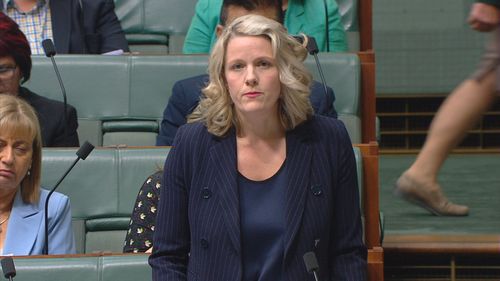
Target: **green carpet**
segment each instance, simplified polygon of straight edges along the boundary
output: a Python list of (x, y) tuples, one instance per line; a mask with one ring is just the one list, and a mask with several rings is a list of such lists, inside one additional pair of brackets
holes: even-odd
[(437, 217), (423, 209), (412, 205), (393, 195), (393, 186), (400, 174), (410, 166), (416, 155), (380, 155), (380, 208), (385, 218), (385, 234), (444, 234), (448, 233), (459, 234), (500, 234), (500, 155), (496, 154), (488, 155), (466, 155), (458, 154), (449, 156), (439, 176), (439, 181), (448, 198), (454, 202), (470, 206), (470, 214), (466, 217)]

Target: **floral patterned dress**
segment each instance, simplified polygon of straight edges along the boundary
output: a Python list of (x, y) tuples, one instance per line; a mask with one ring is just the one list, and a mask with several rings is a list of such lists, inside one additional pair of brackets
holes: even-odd
[(150, 248), (152, 247), (153, 236), (157, 211), (157, 206), (160, 195), (161, 182), (163, 175), (163, 171), (158, 171), (146, 179), (139, 192), (135, 203), (124, 245), (123, 252), (130, 253), (146, 252)]

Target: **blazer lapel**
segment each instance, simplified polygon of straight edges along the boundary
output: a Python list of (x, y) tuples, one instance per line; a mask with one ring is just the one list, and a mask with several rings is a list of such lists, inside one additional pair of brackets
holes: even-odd
[(285, 223), (286, 223), (284, 236), (285, 254), (285, 259), (296, 234), (302, 221), (302, 217), (305, 207), (305, 201), (309, 187), (310, 179), (312, 155), (312, 150), (307, 142), (307, 138), (311, 134), (305, 131), (303, 125), (302, 126), (287, 134), (287, 166), (288, 184), (285, 197)]
[(238, 254), (241, 253), (240, 230), (240, 222), (239, 199), (237, 180), (236, 141), (234, 130), (226, 137), (220, 138), (218, 142), (210, 150), (210, 158), (211, 166), (214, 167), (213, 171), (214, 181), (213, 179), (214, 189), (217, 189), (217, 193), (220, 198), (220, 202), (223, 212), (223, 217), (226, 223), (229, 235), (234, 247)]
[(43, 212), (37, 207), (40, 205), (28, 204), (24, 203), (22, 200), (20, 191), (18, 191), (15, 197), (9, 221), (3, 254), (7, 255), (11, 254), (16, 255), (30, 255), (35, 244), (43, 217)]
[(56, 47), (56, 51), (59, 53), (69, 53), (69, 48), (71, 25), (72, 24), (71, 19), (73, 15), (73, 0), (49, 0), (50, 9), (51, 9), (52, 28), (54, 43)]

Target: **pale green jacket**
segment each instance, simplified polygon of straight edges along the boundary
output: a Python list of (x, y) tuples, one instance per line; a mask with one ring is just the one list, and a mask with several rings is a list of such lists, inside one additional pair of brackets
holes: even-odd
[[(347, 45), (345, 33), (342, 24), (337, 4), (334, 0), (289, 0), (284, 24), (290, 34), (297, 35), (295, 34), (304, 33), (309, 36), (313, 36), (316, 40), (320, 51), (327, 52), (326, 35), (325, 10), (324, 1), (328, 2), (327, 3), (329, 34), (329, 50), (335, 52), (347, 51)], [(184, 43), (183, 52), (187, 54), (196, 53), (209, 53), (216, 39), (216, 27), (219, 22), (219, 17), (222, 4), (222, 0), (199, 0), (196, 6), (195, 13), (193, 18)]]

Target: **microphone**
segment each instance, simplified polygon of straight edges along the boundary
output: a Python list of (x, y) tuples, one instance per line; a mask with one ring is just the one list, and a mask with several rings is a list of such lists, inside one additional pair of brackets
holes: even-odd
[(300, 34), (302, 35), (294, 35), (293, 37), (302, 45), (305, 41), (306, 43), (306, 48), (310, 55), (311, 53), (315, 59), (315, 60), (324, 90), (325, 97), (326, 96), (328, 96), (328, 92), (325, 78), (317, 55), (319, 51), (315, 38), (304, 34)]
[(46, 199), (45, 204), (45, 218), (44, 216), (45, 230), (44, 232), (45, 236), (45, 243), (44, 247), (43, 254), (48, 255), (48, 239), (49, 241), (48, 232), (48, 206), (49, 200), (51, 196), (56, 189), (60, 184), (73, 168), (80, 159), (85, 160), (94, 148), (92, 144), (85, 140), (85, 143), (80, 147), (76, 153), (77, 157), (72, 164), (58, 181), (55, 185), (50, 191)]
[(314, 275), (315, 281), (319, 281), (318, 273), (319, 271), (319, 265), (315, 254), (313, 251), (309, 251), (311, 252), (308, 252), (303, 255), (303, 259), (308, 273), (312, 273)]
[(6, 257), (1, 260), (1, 264), (2, 270), (6, 279), (8, 279), (11, 281), (14, 279), (12, 278), (16, 276), (16, 271), (12, 257)]
[(66, 136), (68, 135), (67, 128), (67, 97), (65, 88), (61, 77), (56, 63), (54, 57), (56, 53), (55, 47), (51, 39), (46, 39), (42, 41), (42, 46), (44, 50), (45, 55), (51, 59), (52, 63), (54, 69), (62, 92), (63, 98), (64, 109), (63, 120), (63, 124), (65, 125), (64, 130)]

